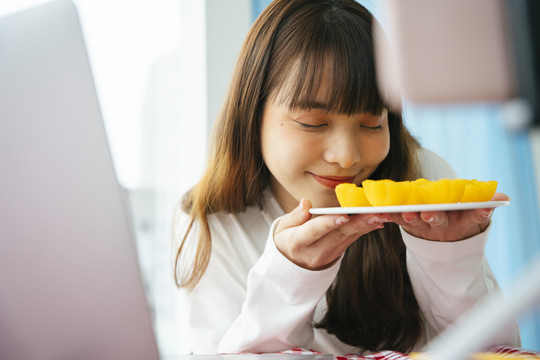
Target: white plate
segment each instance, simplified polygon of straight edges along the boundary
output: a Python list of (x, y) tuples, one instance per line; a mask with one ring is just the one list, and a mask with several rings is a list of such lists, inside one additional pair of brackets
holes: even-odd
[(457, 203), (435, 204), (408, 205), (386, 206), (353, 207), (337, 207), (317, 208), (313, 208), (308, 211), (312, 214), (358, 214), (381, 213), (396, 213), (411, 212), (434, 211), (441, 211), (464, 210), (483, 208), (492, 208), (509, 205), (511, 201), (488, 201), (486, 202), (475, 202)]

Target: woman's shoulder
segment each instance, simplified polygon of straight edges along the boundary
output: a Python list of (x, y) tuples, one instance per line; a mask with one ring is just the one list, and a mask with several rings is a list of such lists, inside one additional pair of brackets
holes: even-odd
[(430, 180), (435, 180), (443, 178), (456, 178), (457, 176), (456, 172), (449, 164), (446, 160), (436, 153), (428, 149), (424, 148), (418, 148), (417, 155), (418, 161), (421, 171), (423, 177)]

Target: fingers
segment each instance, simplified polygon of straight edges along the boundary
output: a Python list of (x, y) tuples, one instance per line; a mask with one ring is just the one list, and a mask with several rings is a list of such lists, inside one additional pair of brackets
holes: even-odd
[[(277, 247), (289, 260), (302, 267), (314, 270), (323, 268), (335, 262), (351, 244), (364, 234), (383, 227), (385, 222), (393, 222), (402, 226), (404, 230), (415, 237), (437, 241), (456, 241), (469, 238), (485, 230), (489, 224), (493, 212), (492, 208), (470, 210), (450, 211), (432, 211), (386, 214), (328, 215), (323, 215), (312, 218), (309, 210), (313, 204), (308, 200), (302, 199), (297, 207), (291, 212), (283, 216), (277, 226), (274, 236), (274, 240)], [(508, 196), (502, 193), (497, 193), (493, 196), (492, 201), (510, 200)]]
[(449, 224), (449, 218), (446, 212), (437, 212), (431, 211), (429, 212), (410, 212), (393, 214), (391, 217), (392, 221), (402, 226), (410, 232), (413, 229), (412, 233), (416, 233), (447, 228)]
[[(470, 220), (472, 223), (479, 225), (480, 231), (484, 231), (487, 227), (494, 212), (495, 208), (483, 208), (481, 209), (476, 209), (471, 211)], [(511, 200), (509, 196), (503, 193), (497, 192), (499, 193), (495, 193), (491, 200), (492, 201), (509, 201)]]
[[(382, 214), (354, 215), (351, 216), (343, 214), (339, 215), (325, 215), (312, 218), (310, 213), (311, 203), (309, 200), (302, 199), (299, 206), (290, 213), (283, 216), (276, 229), (276, 234), (294, 227), (299, 227), (303, 230), (297, 235), (308, 240), (316, 241), (328, 235), (332, 236), (334, 240), (339, 241), (359, 232), (366, 233), (383, 227), (385, 222), (391, 221), (389, 217)], [(308, 220), (312, 220), (307, 224)]]
[(491, 208), (487, 208), (485, 209), (476, 209), (473, 213), (471, 217), (471, 221), (475, 223), (480, 224), (490, 219), (495, 209)]
[(496, 193), (495, 193), (491, 200), (492, 201), (509, 201), (512, 199), (509, 196), (503, 193), (498, 192)]
[(385, 223), (390, 221), (389, 217), (382, 214), (371, 214), (365, 215), (353, 215), (349, 216), (349, 221), (345, 224), (336, 228), (332, 231), (326, 234), (326, 241), (336, 244), (336, 248), (345, 250), (349, 245), (363, 235), (372, 231), (383, 228)]
[(449, 223), (448, 214), (445, 212), (421, 212), (419, 217), (423, 220), (422, 221), (429, 225), (429, 227), (436, 229), (442, 229), (447, 228)]
[(308, 211), (312, 204), (307, 200), (302, 200), (297, 208), (282, 217), (277, 226), (274, 235), (274, 241), (279, 251), (294, 263), (302, 267), (313, 270), (321, 269), (333, 264), (353, 242), (366, 233), (383, 227), (385, 222), (391, 220), (386, 216), (379, 214), (339, 215), (323, 215), (312, 218)]
[[(408, 233), (416, 237), (436, 241), (456, 241), (466, 239), (476, 235), (482, 232), (489, 226), (494, 210), (493, 208), (484, 208), (482, 209), (451, 211), (411, 212), (403, 213), (389, 214), (391, 221), (401, 226)], [(491, 200), (494, 201), (510, 201), (510, 197), (503, 193), (495, 193)]]
[[(320, 216), (313, 219), (309, 211), (311, 207), (311, 202), (308, 200), (302, 199), (297, 207), (290, 213), (283, 216), (276, 229), (276, 234), (286, 231), (290, 229), (295, 229), (295, 243), (301, 243), (307, 245), (316, 241), (323, 237), (332, 231), (347, 223), (351, 219), (346, 215), (330, 215)], [(309, 224), (304, 226), (309, 220), (311, 220)]]
[(423, 220), (419, 217), (420, 213), (416, 212), (405, 212), (403, 213), (395, 213), (389, 214), (390, 216), (391, 221), (399, 225), (406, 226), (420, 226), (424, 224)]
[(279, 232), (284, 229), (303, 224), (311, 218), (311, 214), (309, 212), (309, 208), (311, 208), (311, 201), (304, 199), (302, 199), (299, 204), (292, 212), (287, 214), (283, 216), (278, 225), (275, 232)]
[(284, 249), (282, 252), (291, 260), (302, 267), (314, 270), (319, 270), (331, 265), (344, 253), (347, 248), (361, 236), (373, 230), (381, 228), (386, 220), (375, 215), (353, 215), (331, 216), (325, 215), (314, 218), (295, 229), (290, 229), (296, 231), (293, 239), (285, 244), (281, 243)]
[(487, 208), (485, 209), (478, 209), (474, 210), (472, 215), (471, 216), (471, 221), (476, 224), (478, 224), (480, 232), (482, 232), (489, 226), (490, 220), (493, 214), (494, 210), (493, 208)]
[[(311, 228), (311, 236), (315, 238), (321, 238), (324, 236), (330, 237), (331, 241), (339, 241), (344, 240), (352, 236), (356, 238), (364, 234), (384, 227), (384, 223), (389, 222), (390, 218), (381, 214), (360, 214), (356, 215), (342, 215), (336, 218), (331, 226), (328, 226), (326, 230), (318, 224), (319, 220), (322, 224), (330, 219), (323, 216), (312, 219), (311, 224), (316, 225)], [(340, 219), (345, 218), (343, 222)]]
[(395, 222), (402, 226), (406, 232), (416, 237), (428, 240), (441, 241), (457, 241), (466, 239), (476, 235), (486, 229), (489, 224), (493, 209), (478, 209), (474, 210), (450, 211), (435, 211), (415, 213), (404, 213), (394, 216)]

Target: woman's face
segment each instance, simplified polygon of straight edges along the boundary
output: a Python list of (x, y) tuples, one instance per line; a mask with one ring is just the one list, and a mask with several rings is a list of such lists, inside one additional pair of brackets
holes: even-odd
[(379, 116), (368, 114), (356, 114), (352, 116), (337, 113), (327, 112), (328, 104), (315, 103), (305, 110), (290, 111), (287, 106), (268, 101), (265, 106), (262, 121), (261, 137), (263, 158), (271, 174), (271, 190), (285, 212), (291, 212), (302, 198), (309, 199), (314, 207), (322, 207), (339, 206), (334, 189), (336, 185), (343, 182), (359, 184), (373, 173), (389, 152), (390, 140), (388, 125), (388, 114), (386, 110)]

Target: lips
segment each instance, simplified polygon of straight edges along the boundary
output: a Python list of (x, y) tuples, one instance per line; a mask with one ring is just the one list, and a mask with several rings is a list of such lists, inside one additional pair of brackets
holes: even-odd
[(333, 189), (338, 185), (342, 183), (351, 183), (354, 181), (354, 177), (348, 176), (321, 176), (313, 174), (311, 174), (315, 180), (321, 184), (322, 185), (331, 189)]

